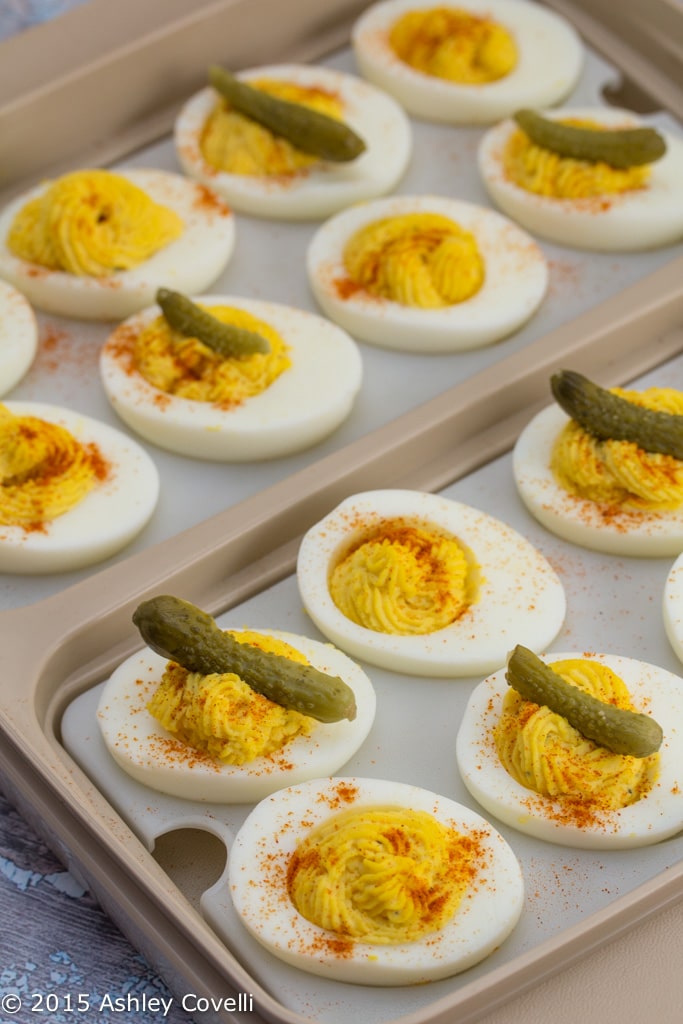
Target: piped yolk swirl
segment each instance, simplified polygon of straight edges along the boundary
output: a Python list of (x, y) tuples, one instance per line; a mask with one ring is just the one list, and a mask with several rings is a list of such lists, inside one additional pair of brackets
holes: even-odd
[(462, 899), (478, 868), (477, 861), (481, 859), (480, 844), (475, 836), (466, 836), (443, 824), (427, 812), (393, 807), (366, 807), (340, 812), (313, 830), (296, 848), (288, 868), (288, 890), (294, 906), (306, 919), (322, 928), (363, 942), (385, 945), (411, 942), (437, 931), (454, 916)]
[(4, 406), (0, 404), (0, 524), (38, 529), (74, 508), (109, 472), (108, 464), (95, 444), (83, 445), (63, 426), (32, 416), (15, 416)]
[(389, 34), (389, 44), (400, 59), (422, 73), (465, 85), (479, 85), (498, 80), (510, 73), (518, 63), (518, 51), (513, 35), (503, 26), (488, 17), (474, 15), (458, 8), (436, 7), (431, 9), (407, 12), (394, 23)]
[(329, 580), (330, 596), (341, 612), (358, 625), (382, 633), (402, 635), (424, 635), (448, 626), (463, 614), (476, 597), (471, 564), (465, 549), (456, 538), (431, 527), (390, 520), (381, 525), (374, 533), (360, 541), (342, 557), (332, 570)]
[(371, 294), (408, 306), (428, 309), (446, 307), (469, 299), (481, 289), (485, 275), (484, 263), (474, 235), (445, 216), (431, 213), (412, 213), (382, 219), (364, 226), (351, 237), (344, 248), (343, 263), (351, 281)]
[(146, 192), (121, 175), (105, 170), (85, 170), (71, 173), (56, 180), (39, 196), (26, 203), (16, 215), (8, 233), (7, 244), (11, 252), (19, 258), (46, 268), (81, 276), (101, 277), (136, 267), (181, 235), (184, 229), (182, 220), (174, 211), (152, 200)]

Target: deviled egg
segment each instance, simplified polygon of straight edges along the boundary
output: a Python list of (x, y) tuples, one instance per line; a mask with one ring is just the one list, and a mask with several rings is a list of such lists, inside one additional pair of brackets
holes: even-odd
[(36, 308), (54, 314), (86, 320), (120, 320), (151, 304), (160, 285), (192, 292), (204, 290), (222, 273), (233, 251), (235, 238), (234, 216), (226, 203), (208, 188), (179, 175), (160, 170), (134, 169), (114, 171), (90, 169), (71, 173), (39, 185), (14, 199), (0, 214), (0, 276), (22, 291)]
[(0, 279), (0, 397), (13, 389), (24, 376), (30, 367), (36, 354), (38, 341), (38, 329), (36, 319), (30, 304), (23, 294), (7, 283)]
[(315, 314), (274, 303), (235, 297), (202, 296), (193, 303), (225, 325), (233, 325), (265, 339), (265, 351), (225, 356), (190, 334), (186, 336), (171, 327), (156, 304), (122, 323), (104, 344), (99, 368), (106, 395), (120, 418), (144, 438), (164, 448), (196, 458), (232, 461), (249, 461), (289, 455), (323, 440), (348, 417), (362, 382), (362, 362), (357, 344), (340, 328)]
[(535, 651), (545, 649), (560, 630), (566, 610), (564, 588), (555, 572), (539, 551), (508, 525), (472, 507), (435, 495), (416, 491), (389, 489), (362, 493), (349, 497), (304, 534), (297, 559), (297, 582), (307, 614), (326, 637), (353, 656), (402, 673), (444, 677), (473, 676), (499, 666), (516, 637), (523, 635)]
[(104, 560), (129, 544), (148, 522), (157, 506), (159, 478), (154, 462), (139, 445), (122, 432), (78, 412), (42, 403), (28, 402), (8, 402), (0, 406), (0, 571), (20, 573), (48, 573), (72, 570)]
[(537, 311), (547, 291), (548, 269), (544, 255), (535, 241), (507, 218), (484, 207), (453, 199), (430, 195), (388, 197), (347, 209), (326, 221), (313, 236), (307, 254), (307, 269), (310, 286), (323, 312), (357, 338), (385, 348), (419, 353), (454, 352), (486, 346), (515, 332)]
[(358, 137), (365, 147), (354, 159), (340, 161), (320, 158), (233, 107), (212, 84), (186, 102), (175, 124), (175, 146), (180, 163), (187, 174), (215, 189), (235, 210), (256, 216), (299, 220), (323, 218), (353, 203), (373, 198), (390, 191), (400, 180), (408, 164), (412, 147), (412, 133), (407, 116), (391, 97), (355, 76), (321, 66), (288, 64), (253, 68), (239, 72), (237, 80), (276, 98), (345, 123)]
[(327, 644), (282, 631), (230, 629), (230, 634), (239, 642), (340, 679), (350, 689), (355, 703), (354, 717), (325, 722), (286, 708), (253, 690), (237, 671), (191, 672), (149, 647), (125, 660), (114, 672), (103, 688), (97, 714), (104, 741), (115, 762), (129, 775), (150, 788), (188, 800), (227, 803), (251, 803), (283, 787), (335, 772), (355, 754), (367, 737), (374, 720), (376, 701), (374, 689), (367, 675), (342, 652)]
[(646, 757), (616, 753), (584, 736), (565, 719), (546, 706), (524, 700), (508, 686), (504, 667), (475, 687), (459, 727), (456, 743), (457, 766), (469, 791), (485, 811), (511, 827), (545, 841), (593, 849), (632, 848), (657, 843), (683, 829), (683, 688), (681, 679), (666, 670), (637, 660), (609, 654), (587, 652), (546, 654), (541, 658), (563, 679), (607, 703), (650, 717), (664, 729), (660, 750)]
[(228, 865), (231, 896), (240, 919), (256, 940), (277, 957), (302, 970), (344, 982), (377, 986), (419, 984), (458, 974), (493, 953), (514, 929), (522, 910), (524, 891), (520, 865), (504, 838), (477, 813), (445, 797), (411, 785), (377, 779), (344, 777), (314, 780), (278, 791), (257, 805), (241, 827), (231, 847)]
[[(683, 459), (652, 447), (657, 441), (594, 433), (595, 428), (580, 424), (557, 403), (536, 414), (519, 435), (513, 451), (513, 472), (519, 494), (532, 515), (551, 532), (580, 546), (608, 553), (646, 557), (677, 555), (683, 548)], [(661, 416), (668, 426), (669, 440), (679, 437), (679, 449), (683, 455), (681, 426), (683, 422), (683, 393), (672, 388), (652, 387), (642, 391), (621, 388), (601, 389), (573, 371), (562, 371), (553, 378), (564, 392), (577, 386), (579, 395), (589, 388), (588, 394), (625, 404), (631, 422), (641, 410), (644, 422), (653, 423)], [(611, 416), (608, 428), (615, 432), (617, 416)]]
[[(662, 143), (652, 152), (659, 153), (663, 143), (663, 154), (647, 162), (614, 163), (618, 156), (573, 157), (532, 139), (512, 116), (489, 130), (481, 141), (478, 158), (480, 173), (489, 195), (499, 209), (535, 235), (578, 249), (626, 252), (644, 250), (673, 243), (683, 238), (683, 139), (671, 132), (655, 131)], [(632, 130), (654, 132), (638, 114), (616, 108), (571, 108), (542, 112), (544, 120), (606, 137), (608, 145)]]
[(492, 124), (522, 106), (555, 104), (566, 98), (575, 86), (583, 66), (584, 51), (578, 32), (561, 16), (537, 3), (518, 0), (386, 0), (372, 5), (359, 17), (352, 32), (352, 44), (361, 75), (396, 97), (409, 113), (426, 120), (459, 124)]

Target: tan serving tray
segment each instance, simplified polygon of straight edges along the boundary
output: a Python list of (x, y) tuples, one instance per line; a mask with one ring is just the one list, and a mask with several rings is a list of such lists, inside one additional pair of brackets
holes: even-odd
[[(675, 359), (683, 350), (683, 256), (675, 256), (599, 304), (485, 366), (439, 394), (210, 517), (38, 601), (0, 612), (0, 776), (11, 799), (177, 993), (197, 992), (220, 1001), (246, 992), (254, 995), (254, 1009), (241, 1014), (225, 1007), (209, 1019), (288, 1022), (335, 1019), (307, 975), (299, 974), (300, 989), (311, 992), (310, 1012), (304, 1013), (261, 978), (209, 926), (198, 908), (198, 892), (221, 868), (224, 851), (197, 834), (179, 836), (183, 851), (197, 849), (199, 862), (186, 873), (170, 867), (177, 855), (172, 836), (162, 836), (153, 852), (62, 745), (61, 722), (66, 710), (140, 645), (130, 614), (144, 595), (173, 591), (216, 614), (252, 601), (291, 578), (301, 534), (346, 495), (369, 488), (406, 487), (439, 492), (488, 468), (495, 472), (531, 414), (549, 401), (548, 375), (561, 365), (570, 365), (606, 384), (624, 383), (662, 366), (663, 376), (682, 372)], [(75, 162), (111, 162), (167, 133), (177, 104), (200, 82), (207, 63), (217, 58), (238, 66), (274, 59), (317, 60), (347, 38), (349, 25), (363, 4), (288, 2), (283, 31), (257, 32), (274, 6), (262, 0), (222, 3), (148, 2), (135, 40), (115, 28), (124, 6), (93, 2), (62, 23), (66, 53), (57, 53), (38, 71), (28, 52), (55, 40), (47, 25), (12, 48), (0, 45), (0, 158), (5, 196), (37, 177)], [(455, 984), (420, 993), (415, 1006), (398, 994), (381, 1019), (420, 1024), (474, 1020), (683, 896), (683, 863), (679, 859), (595, 910), (584, 906), (579, 920), (509, 960), (499, 960)], [(629, 72), (616, 87), (683, 119), (680, 39), (683, 16), (675, 3), (661, 1), (620, 6), (618, 34), (608, 4), (550, 4), (569, 16), (604, 56)], [(35, 132), (25, 132), (27, 118), (65, 121), (77, 87), (79, 96), (97, 94), (99, 103), (83, 111), (84, 134), (36, 147)], [(84, 38), (94, 37), (100, 47), (90, 64), (69, 61)], [(504, 519), (513, 502), (508, 492), (498, 513)], [(112, 31), (94, 31), (99, 16)], [(110, 81), (127, 82), (121, 91), (108, 88)]]

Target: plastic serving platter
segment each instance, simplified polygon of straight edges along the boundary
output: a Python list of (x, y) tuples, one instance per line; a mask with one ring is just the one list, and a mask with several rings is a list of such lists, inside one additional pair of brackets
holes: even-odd
[[(9, 796), (178, 994), (192, 990), (220, 1000), (250, 992), (254, 1002), (245, 1010), (217, 1010), (206, 1020), (338, 1023), (355, 1013), (371, 1024), (434, 1024), (473, 1021), (681, 898), (683, 891), (682, 837), (639, 851), (597, 855), (531, 841), (501, 827), (523, 862), (528, 894), (520, 927), (486, 962), (456, 978), (413, 989), (377, 990), (333, 983), (287, 968), (253, 945), (233, 917), (223, 875), (232, 836), (248, 808), (188, 805), (141, 790), (114, 767), (101, 747), (93, 711), (99, 686), (121, 660), (141, 645), (130, 616), (140, 599), (160, 591), (176, 593), (231, 621), (318, 635), (301, 608), (292, 574), (300, 535), (344, 497), (373, 487), (407, 487), (438, 492), (487, 510), (526, 534), (552, 560), (567, 589), (570, 612), (554, 649), (597, 648), (648, 660), (683, 674), (665, 638), (659, 607), (668, 561), (604, 557), (562, 542), (543, 531), (522, 508), (512, 482), (509, 451), (525, 422), (549, 400), (548, 375), (560, 366), (571, 366), (608, 385), (633, 381), (683, 386), (683, 246), (630, 256), (590, 254), (541, 243), (551, 265), (551, 290), (539, 314), (518, 334), (488, 349), (444, 357), (407, 356), (362, 346), (365, 386), (350, 419), (330, 440), (301, 456), (240, 468), (176, 457), (149, 446), (162, 475), (162, 506), (134, 546), (94, 571), (30, 578), (4, 577), (0, 584), (0, 776)], [(83, 109), (83, 137), (58, 144), (50, 167), (19, 127), (18, 112), (48, 120), (47, 86), (23, 71), (15, 95), (0, 107), (0, 138), (15, 137), (15, 154), (5, 165), (5, 197), (52, 169), (89, 163), (177, 168), (168, 133), (174, 109), (202, 82), (203, 69), (215, 59), (236, 67), (276, 60), (317, 60), (350, 71), (354, 60), (345, 45), (351, 21), (365, 5), (243, 2), (169, 5), (160, 28), (161, 4), (150, 3), (135, 40), (115, 34), (86, 66), (48, 68), (61, 113), (76, 84)], [(674, 71), (680, 71), (681, 8), (662, 0), (654, 4), (624, 4), (615, 28), (608, 4), (551, 4), (576, 23), (588, 44), (586, 68), (571, 102), (618, 102), (646, 110), (653, 123), (681, 130), (683, 101)], [(344, 771), (413, 782), (470, 804), (455, 769), (453, 737), (473, 680), (423, 682), (368, 668), (380, 696), (380, 712), (370, 738)], [(35, 366), (10, 397), (52, 400), (118, 424), (99, 387), (95, 357), (110, 328), (40, 317), (41, 347)], [(241, 293), (315, 309), (303, 277), (303, 254), (314, 225), (279, 224), (239, 217), (237, 254), (213, 292)], [(432, 191), (486, 202), (471, 160), (481, 131), (414, 123), (414, 157), (398, 192)], [(429, 743), (415, 735), (407, 748), (395, 739), (419, 714)], [(97, 0), (69, 22), (89, 33)], [(85, 98), (92, 87), (100, 88), (99, 131)], [(260, 32), (274, 8), (286, 30)], [(179, 70), (162, 97), (155, 83), (176, 66)], [(112, 100), (105, 89), (112, 75), (127, 83)], [(40, 48), (55, 40), (40, 29), (32, 45)]]

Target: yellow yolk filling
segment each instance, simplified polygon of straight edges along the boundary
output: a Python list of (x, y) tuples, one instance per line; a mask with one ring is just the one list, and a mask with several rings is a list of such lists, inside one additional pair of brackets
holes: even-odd
[[(165, 729), (182, 742), (227, 764), (241, 765), (278, 751), (297, 736), (310, 734), (315, 726), (314, 720), (294, 710), (287, 709), (256, 692), (235, 673), (216, 673), (205, 675), (187, 670), (173, 662), (169, 662), (158, 687), (148, 705), (149, 712)], [(283, 641), (250, 631), (230, 632), (241, 643), (248, 643), (302, 664), (308, 664), (305, 656)]]
[(294, 906), (308, 920), (322, 928), (364, 942), (383, 945), (413, 942), (442, 928), (453, 916), (476, 872), (480, 845), (476, 836), (464, 836), (426, 812), (394, 807), (366, 807), (340, 812), (313, 830), (298, 846), (292, 856), (288, 871), (288, 891)]
[[(544, 196), (561, 199), (575, 199), (622, 193), (645, 187), (650, 175), (650, 169), (648, 165), (619, 169), (600, 161), (594, 162), (565, 157), (532, 142), (523, 130), (519, 129), (513, 132), (503, 152), (503, 164), (506, 175), (513, 183), (527, 191)], [(598, 129), (603, 127), (595, 123), (574, 119), (566, 119), (563, 123), (589, 128)]]
[[(646, 452), (632, 442), (613, 440), (600, 441), (592, 437), (571, 419), (557, 437), (551, 454), (551, 469), (559, 484), (572, 494), (599, 503), (639, 510), (672, 510), (683, 506), (683, 462), (670, 455)], [(683, 415), (683, 393), (674, 389), (653, 387), (639, 392), (616, 388), (612, 389), (614, 393), (642, 407)]]
[(197, 339), (185, 336), (171, 328), (163, 317), (156, 318), (140, 332), (134, 343), (133, 360), (138, 371), (152, 385), (160, 390), (189, 400), (210, 402), (228, 406), (237, 404), (264, 391), (284, 372), (291, 366), (290, 350), (280, 335), (268, 324), (244, 310), (228, 306), (212, 305), (206, 309), (221, 322), (256, 332), (269, 342), (270, 348), (268, 352), (226, 358)]
[(8, 248), (16, 257), (44, 267), (81, 276), (100, 277), (136, 267), (182, 234), (183, 222), (175, 212), (152, 200), (147, 193), (122, 176), (105, 170), (84, 170), (68, 174), (54, 181), (43, 194), (31, 200), (21, 208), (14, 219), (7, 237)]
[[(319, 162), (319, 158), (303, 152), (286, 139), (231, 108), (226, 101), (221, 100), (216, 105), (204, 125), (200, 140), (200, 150), (207, 163), (217, 170), (234, 174), (252, 176), (285, 176), (295, 174)], [(250, 85), (280, 99), (301, 104), (333, 118), (342, 119), (343, 105), (338, 97), (321, 89), (280, 81), (264, 79), (249, 81)]]
[[(614, 753), (586, 738), (563, 718), (546, 707), (527, 701), (511, 688), (505, 695), (502, 714), (494, 734), (496, 748), (502, 764), (513, 778), (523, 786), (548, 797), (573, 797), (600, 810), (614, 810), (636, 802), (646, 794), (656, 779), (659, 766), (659, 753), (643, 758)], [(606, 702), (627, 710), (635, 710), (625, 683), (608, 667), (586, 659), (568, 659), (552, 663), (552, 669), (568, 682)]]
[(469, 85), (478, 85), (498, 80), (511, 72), (518, 62), (517, 46), (511, 33), (490, 18), (473, 15), (466, 11), (445, 7), (437, 7), (432, 9), (409, 11), (395, 22), (389, 33), (390, 46), (401, 60), (420, 72), (454, 82)]
[(440, 308), (458, 303), (470, 298), (482, 287), (485, 274), (484, 263), (473, 235), (448, 218), (437, 214), (415, 213), (386, 218), (369, 224), (357, 231), (346, 244), (343, 256), (345, 268), (352, 281), (372, 294), (407, 306), (423, 308)]
[(388, 634), (409, 635), (424, 635), (446, 627), (462, 615), (476, 598), (471, 560), (457, 539), (432, 527), (411, 525), (397, 520), (387, 522), (348, 551), (331, 572), (328, 585), (332, 600), (345, 616), (364, 628)]
[(32, 416), (15, 416), (0, 404), (0, 524), (35, 529), (73, 509), (107, 473), (107, 466), (95, 444), (83, 445), (64, 427)]

